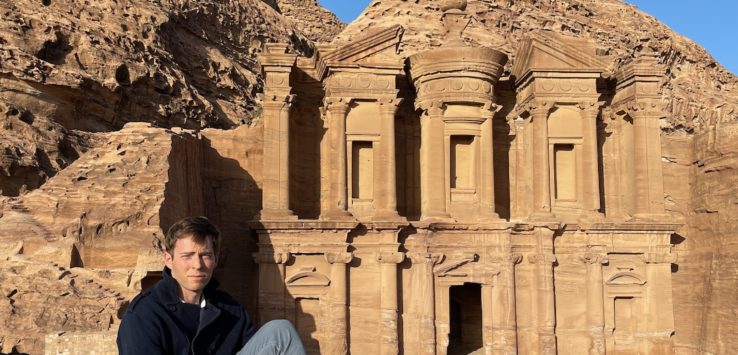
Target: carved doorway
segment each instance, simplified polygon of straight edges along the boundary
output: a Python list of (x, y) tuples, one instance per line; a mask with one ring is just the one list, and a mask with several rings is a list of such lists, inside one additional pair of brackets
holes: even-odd
[(450, 325), (448, 355), (477, 354), (483, 353), (483, 339), (482, 312), (481, 297), (482, 289), (480, 284), (470, 283), (466, 283), (463, 285), (450, 287), (449, 292), (449, 321)]

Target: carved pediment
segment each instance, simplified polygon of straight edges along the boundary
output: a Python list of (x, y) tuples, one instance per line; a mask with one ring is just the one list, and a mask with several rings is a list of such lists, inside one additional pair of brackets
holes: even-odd
[(606, 282), (607, 285), (619, 286), (632, 285), (644, 285), (646, 282), (641, 276), (633, 272), (620, 272), (611, 276)]
[(570, 72), (574, 71), (585, 72), (604, 72), (607, 65), (595, 55), (596, 49), (593, 43), (584, 39), (569, 38), (545, 32), (541, 32), (526, 39), (516, 55), (512, 73), (518, 79), (524, 77), (528, 71), (557, 71)]
[(461, 253), (457, 255), (451, 260), (435, 268), (434, 269), (434, 273), (440, 277), (449, 276), (467, 276), (467, 273), (461, 272), (460, 268), (465, 265), (469, 263), (474, 262), (478, 260), (478, 256), (474, 253), (468, 253), (465, 255)]
[(316, 271), (316, 268), (312, 266), (308, 266), (302, 268), (296, 273), (289, 277), (286, 281), (286, 285), (289, 287), (304, 287), (317, 286), (324, 287), (330, 285), (330, 279), (325, 275)]
[(318, 67), (318, 73), (321, 78), (327, 74), (328, 68), (333, 67), (360, 67), (364, 66), (369, 67), (396, 67), (401, 69), (403, 65), (403, 59), (399, 56), (398, 51), (404, 30), (402, 26), (398, 25), (374, 31), (348, 42), (333, 46), (320, 56)]

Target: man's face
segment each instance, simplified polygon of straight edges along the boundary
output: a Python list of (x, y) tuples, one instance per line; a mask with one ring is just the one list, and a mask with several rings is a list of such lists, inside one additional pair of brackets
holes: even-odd
[(165, 265), (170, 269), (175, 280), (179, 283), (180, 295), (185, 302), (192, 303), (198, 303), (203, 290), (210, 280), (215, 267), (217, 264), (217, 257), (214, 250), (212, 238), (206, 238), (206, 243), (198, 243), (190, 236), (178, 239), (175, 243), (172, 253), (164, 252)]

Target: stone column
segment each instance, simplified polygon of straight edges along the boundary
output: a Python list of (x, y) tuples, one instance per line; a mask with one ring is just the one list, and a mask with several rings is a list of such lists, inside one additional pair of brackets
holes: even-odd
[(327, 333), (330, 340), (325, 354), (336, 355), (348, 354), (348, 345), (347, 340), (348, 336), (347, 315), (348, 310), (347, 305), (347, 265), (353, 258), (352, 253), (340, 252), (325, 253), (325, 258), (331, 266), (331, 283), (330, 288), (331, 318)]
[(380, 350), (380, 355), (399, 354), (398, 313), (397, 265), (403, 261), (405, 257), (404, 253), (400, 252), (391, 252), (389, 253), (379, 253), (376, 258), (380, 264), (380, 317), (381, 321), (380, 328), (381, 339)]
[(347, 98), (327, 98), (324, 104), (328, 113), (330, 118), (329, 129), (330, 140), (333, 154), (325, 158), (330, 159), (331, 163), (329, 180), (330, 182), (330, 201), (329, 210), (324, 217), (327, 219), (350, 219), (352, 215), (347, 211), (348, 205), (347, 198), (347, 151), (346, 128), (346, 120), (351, 99)]
[(295, 95), (265, 95), (263, 106), (264, 128), (263, 189), (263, 206), (259, 218), (263, 220), (295, 219), (297, 218), (289, 208), (289, 132), (290, 108), (294, 100)]
[[(511, 253), (493, 258), (500, 266), (500, 272), (496, 277), (496, 281), (494, 287), (490, 287), (491, 305), (491, 316), (490, 321), (491, 343), (487, 344), (485, 339), (485, 348), (490, 350), (486, 352), (497, 355), (512, 355), (517, 354), (517, 335), (515, 281), (515, 273), (514, 266), (522, 260), (522, 255), (515, 253)], [(485, 319), (488, 311), (483, 309)], [(484, 286), (483, 287), (483, 298), (484, 296)]]
[(605, 123), (605, 143), (603, 151), (603, 160), (605, 175), (605, 192), (607, 193), (605, 201), (606, 205), (605, 210), (607, 219), (623, 219), (625, 215), (622, 193), (622, 177), (623, 173), (621, 157), (621, 132), (623, 119), (619, 117), (614, 117), (612, 110), (606, 110), (607, 114), (603, 113), (608, 119)]
[(290, 253), (257, 252), (252, 254), (254, 260), (259, 266), (258, 320), (261, 325), (271, 320), (278, 319), (286, 318), (285, 309), (286, 294), (285, 281), (285, 265), (291, 257)]
[(393, 220), (401, 218), (397, 212), (396, 165), (395, 116), (402, 99), (384, 99), (379, 101), (380, 105), (381, 125), (380, 160), (381, 170), (377, 171), (375, 181), (379, 181), (375, 190), (375, 201), (377, 202), (375, 216), (376, 219), (388, 219)]
[(531, 219), (538, 220), (549, 220), (554, 218), (551, 207), (550, 163), (549, 152), (548, 127), (548, 118), (550, 107), (545, 103), (539, 103), (537, 106), (531, 109), (533, 150), (533, 156), (532, 160), (533, 164), (533, 208)]
[(584, 194), (584, 199), (582, 202), (582, 208), (586, 218), (599, 218), (601, 203), (600, 197), (599, 160), (597, 122), (599, 114), (599, 106), (595, 103), (582, 103), (580, 106), (583, 122), (583, 158), (584, 172), (583, 176)]
[(484, 121), (481, 126), (481, 147), (480, 151), (481, 159), (481, 179), (479, 192), (480, 194), (480, 215), (483, 219), (498, 220), (500, 216), (496, 213), (495, 206), (495, 193), (494, 188), (495, 184), (494, 180), (495, 176), (494, 171), (494, 139), (493, 124), (495, 112), (494, 110), (497, 106), (491, 104)]
[(635, 217), (645, 219), (665, 215), (661, 148), (659, 120), (661, 113), (658, 108), (659, 104), (646, 102), (638, 105), (631, 111), (634, 128), (634, 142), (635, 190)]
[(418, 324), (408, 325), (413, 329), (417, 330), (418, 347), (415, 353), (426, 355), (436, 355), (436, 349), (435, 310), (435, 293), (433, 267), (437, 263), (442, 260), (443, 254), (438, 254), (412, 253), (407, 255), (413, 264), (416, 288), (412, 292), (417, 295), (413, 301), (419, 303), (417, 319)]
[(446, 208), (446, 177), (445, 138), (444, 133), (443, 110), (440, 103), (435, 102), (424, 109), (425, 113), (421, 119), (421, 219), (439, 218), (443, 219), (450, 218)]
[(646, 323), (645, 331), (649, 335), (647, 348), (657, 353), (673, 353), (673, 345), (671, 341), (675, 328), (672, 289), (671, 265), (676, 263), (676, 255), (669, 253), (645, 253), (642, 258), (646, 263), (646, 271), (647, 287), (644, 288), (644, 309), (649, 310), (644, 314)]
[(537, 237), (539, 240), (539, 253), (529, 255), (529, 262), (536, 264), (537, 304), (537, 321), (539, 348), (539, 354), (546, 355), (557, 355), (555, 327), (556, 323), (554, 284), (553, 265), (556, 261), (556, 257), (553, 253), (553, 231), (545, 228), (537, 228)]
[(590, 355), (605, 355), (605, 335), (604, 331), (605, 323), (604, 306), (604, 286), (602, 265), (608, 262), (607, 256), (603, 254), (587, 253), (581, 256), (581, 260), (585, 263), (586, 268), (587, 300), (587, 324), (590, 335), (590, 347), (589, 351)]

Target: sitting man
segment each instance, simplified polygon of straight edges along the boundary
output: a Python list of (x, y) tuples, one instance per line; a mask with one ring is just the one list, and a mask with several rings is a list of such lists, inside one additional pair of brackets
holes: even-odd
[(118, 334), (117, 343), (120, 354), (224, 354), (255, 355), (278, 354), (290, 355), (305, 354), (303, 346), (292, 324), (284, 320), (269, 322), (257, 331), (242, 306), (224, 292), (217, 290), (218, 282), (211, 277), (218, 262), (220, 247), (220, 234), (217, 228), (204, 217), (183, 219), (172, 226), (167, 233), (165, 243), (164, 262), (166, 266), (163, 279), (151, 288), (143, 291), (132, 300), (123, 318)]

